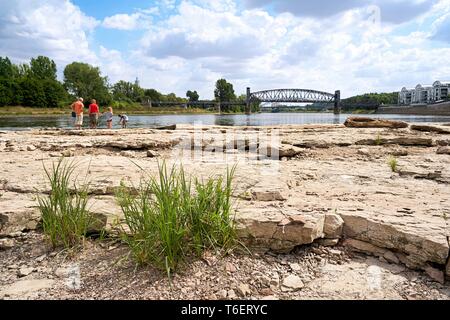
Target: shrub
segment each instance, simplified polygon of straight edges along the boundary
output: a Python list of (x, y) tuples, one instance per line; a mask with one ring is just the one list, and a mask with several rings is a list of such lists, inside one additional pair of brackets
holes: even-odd
[(117, 195), (118, 201), (122, 209), (129, 232), (123, 234), (123, 239), (129, 246), (134, 257), (138, 264), (150, 264), (167, 271), (168, 275), (176, 270), (180, 263), (189, 256), (195, 254), (200, 255), (205, 249), (224, 249), (229, 248), (235, 243), (236, 235), (231, 202), (232, 184), (235, 168), (227, 171), (226, 177), (211, 177), (204, 181), (187, 177), (183, 168), (178, 169), (174, 166), (169, 172), (164, 162), (159, 168), (158, 177), (149, 177), (142, 181), (137, 195), (133, 195), (123, 185)]
[(88, 197), (87, 186), (77, 187), (74, 181), (72, 191), (70, 186), (74, 170), (76, 167), (73, 162), (68, 163), (60, 159), (57, 164), (53, 163), (50, 170), (44, 167), (45, 172), (51, 187), (51, 191), (49, 195), (44, 196), (38, 195), (38, 203), (39, 209), (42, 215), (42, 224), (43, 230), (54, 247), (61, 246), (68, 248), (75, 246), (81, 243), (86, 235), (91, 224), (94, 223), (93, 214), (87, 209)]

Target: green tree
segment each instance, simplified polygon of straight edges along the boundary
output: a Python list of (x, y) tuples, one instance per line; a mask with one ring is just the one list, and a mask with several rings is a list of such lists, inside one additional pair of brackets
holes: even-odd
[(54, 108), (58, 107), (58, 106), (60, 102), (65, 100), (66, 96), (66, 92), (64, 88), (61, 83), (55, 80), (47, 79), (42, 82), (43, 89), (45, 97), (46, 102), (46, 106)]
[(146, 99), (151, 99), (149, 100), (155, 102), (162, 101), (162, 94), (156, 90), (154, 89), (145, 89), (144, 91), (144, 95)]
[(108, 90), (108, 82), (107, 77), (102, 77), (101, 74), (100, 69), (85, 63), (74, 62), (68, 65), (67, 65), (64, 71), (64, 84), (69, 93), (78, 97), (83, 97), (87, 105), (91, 99), (96, 99), (99, 104), (104, 105), (111, 103), (111, 96)]
[(12, 85), (11, 80), (3, 78), (0, 78), (0, 107), (4, 106), (11, 105), (13, 100), (13, 92), (11, 86)]
[(186, 95), (188, 98), (190, 102), (195, 102), (199, 100), (199, 93), (198, 95), (197, 91), (189, 91), (191, 90), (187, 91)]
[(41, 81), (30, 77), (26, 77), (20, 81), (20, 87), (22, 95), (22, 104), (26, 106), (35, 107), (47, 107), (46, 95)]
[(0, 78), (11, 79), (13, 76), (13, 65), (8, 57), (2, 58), (4, 57), (0, 57)]
[(216, 83), (216, 87), (214, 91), (214, 94), (216, 101), (223, 102), (229, 102), (235, 100), (236, 98), (233, 86), (230, 82), (229, 84), (225, 79), (218, 79)]
[(36, 58), (32, 58), (30, 64), (30, 76), (34, 77), (38, 79), (45, 79), (56, 80), (57, 76), (57, 70), (55, 62), (47, 57), (43, 56), (39, 56)]
[(123, 100), (127, 100), (131, 101), (133, 99), (134, 93), (133, 95), (134, 86), (132, 83), (121, 80), (120, 81), (113, 85), (112, 90), (114, 100), (123, 101)]

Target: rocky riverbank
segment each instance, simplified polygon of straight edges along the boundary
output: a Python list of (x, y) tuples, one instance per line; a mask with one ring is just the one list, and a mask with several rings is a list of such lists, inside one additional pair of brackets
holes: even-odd
[[(0, 132), (0, 296), (48, 297), (149, 298), (189, 298), (192, 292), (198, 292), (198, 298), (258, 298), (274, 296), (280, 298), (450, 298), (449, 286), (443, 282), (450, 274), (449, 252), (450, 224), (450, 131), (448, 126), (400, 126), (379, 128), (347, 127), (340, 125), (311, 125), (272, 127), (201, 127), (183, 126), (173, 130), (87, 130), (79, 132), (70, 130), (39, 130), (20, 132)], [(189, 271), (179, 275), (179, 290), (170, 290), (166, 280), (151, 269), (134, 272), (131, 262), (113, 264), (126, 258), (126, 249), (113, 239), (122, 216), (113, 195), (121, 183), (133, 188), (138, 184), (143, 170), (155, 174), (161, 159), (182, 163), (187, 171), (200, 177), (225, 172), (227, 167), (237, 163), (235, 192), (236, 218), (240, 238), (255, 255), (250, 257), (240, 254), (222, 259), (214, 256), (194, 263), (195, 275)], [(40, 218), (35, 199), (36, 193), (49, 193), (49, 187), (44, 177), (43, 166), (49, 166), (61, 156), (76, 161), (78, 178), (88, 178), (92, 206), (114, 244), (93, 241), (80, 253), (70, 257), (70, 263), (60, 261), (65, 254), (55, 256), (42, 241), (38, 227)], [(65, 276), (60, 277), (55, 273), (59, 263), (66, 267), (74, 264), (81, 268), (82, 285), (76, 290), (67, 289), (64, 283)], [(185, 285), (206, 274), (210, 277), (207, 288), (190, 290), (195, 284)], [(355, 285), (348, 292), (350, 270), (358, 270)], [(382, 281), (371, 294), (364, 294), (373, 281)], [(414, 281), (421, 278), (418, 292), (412, 290)], [(25, 290), (34, 280), (38, 290)], [(410, 294), (402, 295), (400, 288), (411, 288)], [(102, 290), (91, 290), (107, 280)], [(393, 158), (397, 164), (395, 170), (388, 164)], [(377, 268), (374, 274), (368, 271), (373, 266)], [(369, 259), (356, 253), (370, 254)], [(148, 272), (154, 276), (143, 280)], [(341, 279), (333, 285), (333, 277)]]

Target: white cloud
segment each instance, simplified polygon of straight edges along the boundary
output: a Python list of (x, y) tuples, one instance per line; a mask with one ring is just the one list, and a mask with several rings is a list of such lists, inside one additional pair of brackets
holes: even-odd
[(90, 34), (99, 23), (95, 19), (86, 15), (77, 7), (67, 0), (62, 1), (56, 0), (18, 0), (13, 2), (0, 2), (0, 56), (5, 55), (10, 56), (15, 60), (24, 61), (38, 55), (48, 55), (61, 64), (67, 63), (77, 60), (89, 62), (96, 62), (96, 57), (90, 49), (89, 42)]
[(154, 10), (146, 10), (144, 11), (138, 12), (131, 14), (118, 14), (105, 18), (102, 25), (105, 28), (121, 30), (125, 30), (129, 31), (141, 28), (148, 28), (151, 22), (151, 18), (143, 12), (150, 12), (154, 13), (158, 11)]

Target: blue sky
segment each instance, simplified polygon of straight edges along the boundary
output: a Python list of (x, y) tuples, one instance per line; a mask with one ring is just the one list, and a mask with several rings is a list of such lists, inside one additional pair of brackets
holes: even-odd
[(60, 75), (67, 64), (73, 61), (83, 61), (99, 67), (112, 83), (122, 79), (132, 82), (138, 76), (142, 86), (159, 90), (165, 93), (173, 92), (183, 96), (187, 90), (197, 90), (203, 98), (212, 98), (215, 80), (223, 77), (232, 82), (238, 95), (249, 85), (253, 90), (276, 88), (309, 88), (332, 92), (340, 88), (344, 97), (360, 93), (392, 91), (419, 83), (431, 83), (435, 80), (450, 80), (450, 0), (296, 0), (224, 0), (220, 1), (198, 0), (136, 0), (132, 1), (114, 0), (0, 0), (0, 56), (9, 56), (14, 62), (24, 62), (37, 55), (47, 55), (57, 62)]

